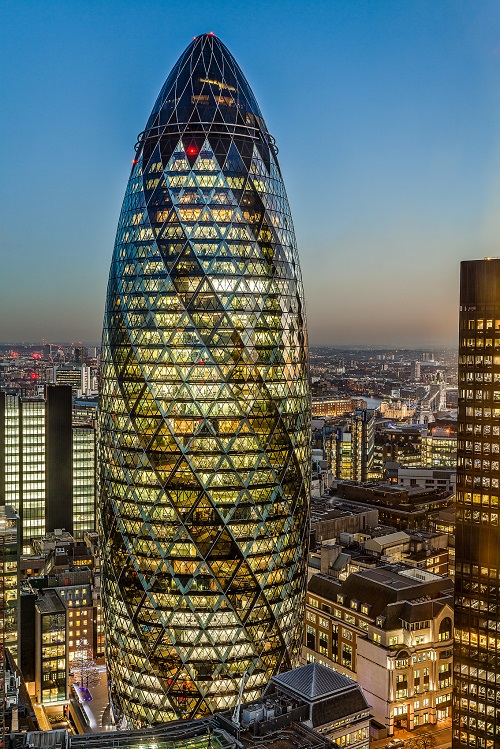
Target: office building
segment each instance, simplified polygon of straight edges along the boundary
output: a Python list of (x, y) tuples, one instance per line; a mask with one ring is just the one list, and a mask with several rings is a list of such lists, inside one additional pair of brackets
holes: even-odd
[(416, 361), (412, 361), (411, 363), (410, 374), (410, 379), (416, 382), (420, 381), (421, 373), (421, 366), (420, 362)]
[(97, 394), (97, 378), (95, 369), (85, 364), (76, 364), (74, 365), (59, 365), (54, 368), (54, 382), (58, 385), (69, 385), (72, 389), (73, 395), (78, 397), (87, 396), (92, 396)]
[[(436, 488), (421, 488), (417, 486), (404, 487), (382, 482), (368, 482), (363, 484), (356, 482), (338, 481), (336, 489), (336, 497), (346, 500), (361, 507), (377, 507), (380, 523), (393, 527), (399, 530), (414, 529), (427, 529), (432, 518), (437, 516), (440, 511), (449, 507), (454, 502), (454, 494), (443, 485)], [(448, 483), (449, 476), (444, 483)], [(399, 469), (396, 468), (396, 477)]]
[(500, 430), (500, 259), (462, 262), (460, 285), (458, 435), (457, 459), (455, 633), (453, 747), (496, 747), (500, 745), (500, 530), (499, 522)]
[(72, 424), (72, 396), (70, 386), (47, 385), (40, 397), (29, 397), (0, 391), (0, 496), (5, 496), (5, 503), (13, 507), (20, 517), (21, 546), (27, 550), (32, 540), (62, 527), (80, 540), (86, 530), (93, 530), (95, 526), (96, 466), (96, 422)]
[(1, 649), (8, 648), (13, 658), (17, 660), (18, 650), (19, 602), (20, 564), (20, 518), (11, 506), (0, 507), (0, 623)]
[(66, 365), (59, 365), (54, 368), (54, 382), (58, 385), (67, 385), (71, 387), (74, 395), (76, 396), (82, 387), (82, 366)]
[(382, 479), (384, 475), (385, 467), (387, 462), (394, 462), (404, 466), (418, 466), (422, 464), (422, 450), (423, 430), (416, 426), (408, 427), (378, 426), (375, 430), (374, 469)]
[(79, 540), (83, 539), (85, 532), (95, 529), (95, 504), (97, 488), (96, 483), (97, 479), (96, 428), (95, 424), (90, 423), (78, 425), (74, 424), (72, 430), (72, 450), (73, 512), (73, 536)]
[(73, 426), (90, 424), (96, 426), (97, 422), (98, 399), (96, 395), (91, 397), (87, 397), (75, 398), (73, 401)]
[(332, 669), (315, 662), (273, 677), (265, 693), (267, 698), (276, 701), (288, 702), (291, 706), (294, 702), (306, 706), (305, 714), (300, 717), (300, 722), (322, 735), (335, 742), (337, 747), (349, 747), (349, 749), (369, 749), (370, 727), (370, 706), (361, 688), (355, 681)]
[(303, 656), (306, 661), (323, 663), (356, 680), (363, 690), (377, 722), (385, 726), (390, 736), (397, 727), (409, 729), (446, 720), (450, 716), (452, 695), (453, 618), (453, 585), (450, 579), (401, 564), (393, 564), (350, 574), (344, 582), (324, 574), (316, 574), (309, 580), (305, 627)]
[(83, 540), (86, 532), (93, 532), (95, 528), (97, 485), (97, 397), (84, 397), (74, 399), (72, 416), (73, 422), (73, 523), (73, 534), (76, 540)]
[(334, 477), (344, 480), (367, 481), (371, 476), (374, 458), (375, 430), (375, 412), (371, 410), (365, 410), (357, 409), (354, 413), (334, 425), (334, 430), (326, 439), (325, 446), (328, 463)]
[(76, 654), (87, 653), (89, 658), (96, 655), (95, 638), (96, 613), (92, 593), (92, 576), (91, 571), (87, 566), (77, 569), (67, 569), (55, 574), (48, 575), (45, 579), (49, 588), (53, 588), (67, 607), (67, 646), (68, 658), (70, 665)]
[(133, 726), (198, 716), (234, 706), (245, 671), (243, 700), (258, 698), (270, 677), (295, 665), (299, 652), (306, 577), (311, 455), (307, 348), (303, 293), (293, 225), (273, 140), (246, 79), (229, 51), (212, 33), (197, 37), (181, 56), (164, 85), (138, 143), (119, 223), (109, 280), (101, 358), (103, 383), (99, 410), (103, 603), (111, 697), (115, 711)]
[(391, 483), (397, 483), (399, 486), (407, 488), (419, 488), (439, 490), (443, 489), (455, 495), (456, 487), (456, 470), (451, 470), (437, 469), (417, 467), (405, 468), (398, 466), (392, 466), (389, 464), (387, 468), (388, 477), (391, 479)]
[(5, 503), (12, 506), (21, 518), (21, 544), (26, 547), (32, 537), (37, 537), (56, 527), (72, 529), (71, 442), (71, 388), (49, 386), (45, 387), (45, 397), (27, 398), (0, 392), (0, 492), (4, 491)]
[(422, 461), (420, 465), (431, 468), (442, 468), (449, 467), (455, 469), (457, 460), (457, 436), (450, 433), (450, 429), (434, 427), (423, 434), (422, 443)]
[(442, 468), (456, 469), (457, 439), (455, 431), (456, 423), (453, 429), (448, 426), (401, 426), (397, 427), (377, 426), (375, 430), (375, 436), (373, 472), (381, 478), (385, 476), (388, 463), (397, 463), (405, 467)]
[(30, 694), (34, 694), (36, 702), (46, 705), (67, 703), (69, 690), (67, 607), (55, 589), (51, 588), (34, 588), (26, 581), (21, 584), (20, 597), (20, 632), (19, 665), (28, 687)]
[(353, 403), (353, 399), (347, 396), (340, 395), (334, 396), (317, 396), (312, 399), (312, 413), (313, 417), (325, 417), (330, 418), (339, 416), (353, 411), (355, 407)]

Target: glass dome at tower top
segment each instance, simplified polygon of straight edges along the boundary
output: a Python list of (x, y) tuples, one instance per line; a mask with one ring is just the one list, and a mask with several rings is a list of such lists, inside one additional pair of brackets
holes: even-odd
[(138, 141), (166, 134), (171, 130), (200, 129), (207, 131), (219, 124), (224, 130), (226, 126), (236, 126), (240, 134), (263, 138), (265, 142), (270, 138), (258, 104), (248, 82), (234, 58), (224, 44), (213, 33), (197, 36), (179, 58), (162, 88), (151, 113), (145, 130)]

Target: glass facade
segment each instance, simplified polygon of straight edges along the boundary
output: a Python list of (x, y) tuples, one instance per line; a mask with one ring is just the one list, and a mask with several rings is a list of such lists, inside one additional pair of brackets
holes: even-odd
[(45, 471), (46, 429), (45, 418), (45, 403), (43, 399), (30, 399), (0, 392), (0, 479), (0, 489), (4, 491), (5, 504), (12, 506), (21, 518), (21, 539), (27, 551), (30, 538), (42, 536), (45, 531), (46, 480)]
[(455, 628), (453, 730), (453, 747), (493, 748), (500, 745), (500, 530), (499, 522), (500, 470), (500, 259), (462, 262), (461, 270), (457, 483), (456, 529)]
[(274, 673), (292, 668), (298, 659), (304, 603), (310, 474), (310, 406), (304, 300), (292, 220), (273, 142), (248, 83), (230, 53), (214, 35), (202, 35), (186, 49), (166, 81), (138, 143), (119, 223), (109, 280), (102, 352), (102, 390), (99, 410), (101, 495), (100, 521), (103, 555), (103, 604), (111, 694), (115, 710), (133, 725), (153, 724), (179, 717), (194, 717), (233, 706), (245, 671), (244, 701), (257, 697)]
[(21, 511), (23, 526), (23, 543), (27, 544), (32, 537), (39, 537), (43, 535), (45, 530), (46, 485), (45, 481), (46, 477), (45, 445), (46, 441), (45, 426), (45, 402), (41, 400), (23, 400), (21, 402), (21, 432), (22, 436), (21, 459), (22, 466), (21, 481), (21, 488), (22, 506)]
[(36, 700), (46, 705), (63, 703), (67, 701), (68, 683), (68, 649), (66, 608), (57, 593), (52, 589), (46, 589), (43, 597), (38, 599), (36, 604), (37, 612), (36, 624), (37, 634), (37, 650), (35, 684)]
[(72, 429), (72, 452), (73, 468), (72, 472), (73, 490), (73, 534), (75, 539), (83, 540), (85, 532), (95, 528), (96, 471), (96, 429), (92, 424), (75, 426)]
[(4, 422), (5, 426), (4, 451), (5, 456), (4, 463), (4, 479), (5, 505), (11, 505), (19, 512), (20, 474), (20, 414), (17, 396), (4, 394)]
[(8, 648), (13, 658), (17, 661), (18, 653), (18, 627), (20, 556), (19, 531), (19, 517), (10, 506), (1, 506), (0, 511), (0, 558), (1, 562), (0, 573), (0, 641), (4, 647)]
[(45, 533), (45, 500), (46, 496), (45, 475), (45, 450), (46, 440), (45, 417), (45, 403), (42, 399), (26, 398), (0, 391), (0, 495), (4, 504), (9, 505), (21, 516), (20, 537), (27, 551), (30, 538), (41, 536)]
[(25, 552), (29, 550), (31, 539), (39, 538), (58, 527), (74, 533), (76, 540), (82, 540), (86, 530), (95, 530), (96, 476), (96, 422), (89, 409), (80, 409), (72, 414), (71, 403), (71, 391), (68, 387), (48, 386), (44, 396), (29, 398), (0, 391), (0, 497), (21, 516), (21, 543)]
[(457, 460), (457, 437), (432, 434), (422, 439), (422, 466), (437, 468), (455, 467)]
[(368, 481), (373, 470), (374, 456), (375, 422), (374, 411), (358, 409), (352, 414), (332, 423), (333, 433), (325, 439), (325, 451), (329, 466), (335, 478), (345, 480)]

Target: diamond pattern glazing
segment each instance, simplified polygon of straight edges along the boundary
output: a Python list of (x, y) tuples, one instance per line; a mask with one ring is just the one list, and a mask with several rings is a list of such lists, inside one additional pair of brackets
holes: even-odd
[(234, 705), (243, 673), (247, 672), (243, 700), (257, 698), (272, 675), (296, 665), (300, 643), (305, 590), (310, 464), (310, 410), (305, 310), (293, 225), (274, 145), (247, 81), (225, 46), (213, 35), (202, 35), (191, 44), (177, 62), (159, 96), (144, 132), (140, 136), (119, 222), (109, 281), (103, 338), (100, 413), (101, 530), (103, 553), (103, 604), (111, 695), (116, 711), (134, 725), (152, 724), (180, 717), (195, 717)]

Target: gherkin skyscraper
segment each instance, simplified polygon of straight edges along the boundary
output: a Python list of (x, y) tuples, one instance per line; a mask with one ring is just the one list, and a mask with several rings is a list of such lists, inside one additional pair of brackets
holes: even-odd
[(102, 389), (100, 401), (100, 525), (103, 554), (103, 604), (111, 697), (115, 711), (131, 725), (152, 724), (180, 717), (195, 717), (234, 706), (243, 679), (245, 701), (257, 697), (273, 673), (294, 667), (299, 651), (304, 606), (310, 473), (310, 414), (307, 341), (303, 293), (292, 219), (277, 159), (277, 148), (247, 81), (227, 48), (211, 33), (196, 38), (178, 60), (161, 91), (144, 131), (140, 134), (118, 226), (108, 288), (102, 351)]

